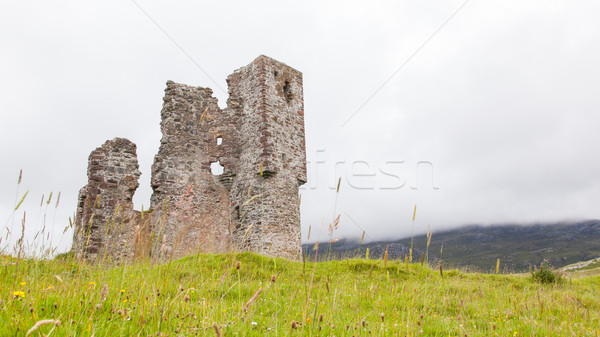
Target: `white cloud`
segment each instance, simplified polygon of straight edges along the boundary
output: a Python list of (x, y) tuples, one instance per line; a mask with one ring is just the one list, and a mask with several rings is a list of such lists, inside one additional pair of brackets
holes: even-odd
[[(86, 182), (85, 169), (89, 152), (115, 136), (127, 137), (137, 144), (142, 173), (141, 186), (135, 198), (137, 207), (150, 201), (150, 166), (160, 141), (160, 110), (166, 80), (211, 87), (223, 107), (227, 98), (224, 92), (226, 75), (264, 53), (304, 72), (308, 159), (314, 162), (316, 150), (325, 149), (315, 189), (303, 189), (302, 212), (304, 239), (310, 223), (318, 228), (324, 213), (331, 219), (335, 194), (328, 186), (336, 184), (335, 161), (345, 161), (338, 174), (350, 174), (353, 161), (365, 161), (377, 172), (388, 161), (405, 161), (398, 174), (406, 179), (406, 186), (395, 190), (366, 190), (349, 188), (356, 178), (344, 176), (336, 212), (342, 212), (342, 235), (360, 235), (361, 230), (343, 214), (347, 213), (374, 237), (400, 236), (409, 233), (413, 205), (418, 203), (417, 230), (471, 223), (548, 221), (576, 217), (599, 218), (597, 206), (600, 199), (598, 115), (600, 82), (598, 4), (592, 1), (539, 1), (469, 2), (344, 128), (340, 127), (421, 44), (464, 2), (442, 2), (300, 2), (292, 4), (272, 1), (198, 3), (193, 1), (136, 1), (218, 84), (213, 83), (132, 1), (106, 1), (101, 3), (21, 1), (0, 5), (0, 73), (1, 113), (0, 220), (6, 221), (14, 204), (18, 171), (24, 169), (24, 188), (31, 188), (26, 207), (31, 226), (44, 222), (38, 201), (43, 193), (62, 191), (61, 205), (50, 221), (59, 235), (74, 211), (77, 191)], [(420, 172), (419, 189), (413, 190), (419, 161), (431, 161), (438, 190), (431, 188), (426, 169)], [(374, 178), (362, 177), (357, 181), (378, 186), (390, 179), (380, 174)]]

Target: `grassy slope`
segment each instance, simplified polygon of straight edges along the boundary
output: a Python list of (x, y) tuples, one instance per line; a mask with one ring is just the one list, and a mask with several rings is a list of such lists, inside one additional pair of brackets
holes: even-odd
[(565, 269), (567, 274), (571, 276), (576, 277), (591, 276), (600, 275), (600, 259), (597, 258), (589, 261), (581, 262), (566, 266)]
[[(51, 336), (98, 336), (155, 335), (160, 332), (167, 336), (186, 335), (216, 335), (213, 324), (217, 324), (223, 336), (303, 335), (340, 336), (369, 335), (490, 336), (594, 336), (598, 334), (600, 310), (599, 276), (573, 279), (561, 286), (542, 286), (531, 282), (528, 278), (514, 275), (489, 275), (445, 270), (443, 279), (438, 272), (416, 264), (408, 266), (398, 261), (389, 261), (385, 269), (383, 261), (362, 260), (334, 261), (316, 264), (293, 262), (245, 253), (236, 255), (197, 255), (163, 265), (141, 264), (115, 267), (81, 264), (74, 261), (22, 261), (17, 265), (14, 260), (4, 257), (0, 262), (0, 336), (23, 336), (37, 320), (49, 318), (61, 319), (62, 324), (53, 330)], [(262, 292), (245, 313), (242, 308), (261, 287)], [(53, 325), (49, 324), (41, 327), (34, 335), (51, 332)], [(105, 302), (101, 300), (102, 290), (106, 283), (108, 291)], [(25, 297), (13, 296), (14, 291), (23, 291)], [(298, 329), (291, 329), (292, 321), (300, 322)], [(235, 267), (235, 261), (241, 261), (239, 272)], [(274, 274), (277, 281), (270, 282)]]

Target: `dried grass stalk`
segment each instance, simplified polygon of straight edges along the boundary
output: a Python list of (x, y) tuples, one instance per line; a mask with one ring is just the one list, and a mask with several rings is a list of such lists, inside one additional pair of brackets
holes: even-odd
[(250, 299), (250, 300), (244, 305), (243, 310), (245, 313), (249, 308), (256, 300), (259, 297), (263, 290), (263, 288), (260, 288)]
[(35, 331), (40, 327), (43, 325), (50, 324), (54, 324), (55, 326), (59, 326), (61, 322), (60, 320), (44, 319), (46, 320), (41, 320), (37, 322), (30, 328), (26, 334), (26, 336), (28, 336)]

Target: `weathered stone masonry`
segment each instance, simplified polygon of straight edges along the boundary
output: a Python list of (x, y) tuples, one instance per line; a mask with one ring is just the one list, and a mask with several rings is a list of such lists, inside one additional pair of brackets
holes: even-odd
[[(88, 171), (89, 184), (80, 191), (73, 248), (78, 255), (93, 257), (101, 251), (115, 259), (148, 255), (163, 257), (179, 257), (198, 252), (225, 252), (233, 250), (247, 250), (294, 259), (299, 258), (301, 249), (298, 187), (306, 182), (306, 153), (305, 149), (302, 74), (289, 66), (265, 56), (260, 56), (250, 64), (237, 70), (227, 78), (229, 93), (226, 109), (220, 109), (211, 89), (167, 82), (161, 116), (162, 141), (152, 168), (152, 186), (151, 211), (144, 214), (133, 212), (131, 198), (137, 186), (138, 171), (134, 144), (124, 139), (109, 141), (91, 154)], [(213, 165), (221, 165), (224, 173), (216, 175), (210, 172)], [(123, 226), (112, 226), (113, 221)]]
[(88, 168), (88, 184), (79, 191), (74, 237), (74, 248), (77, 253), (93, 258), (99, 255), (115, 255), (127, 257), (133, 257), (135, 253), (136, 228), (141, 224), (139, 213), (133, 210), (132, 200), (135, 190), (139, 187), (138, 180), (140, 175), (136, 152), (136, 145), (127, 139), (117, 138), (106, 142), (90, 154)]

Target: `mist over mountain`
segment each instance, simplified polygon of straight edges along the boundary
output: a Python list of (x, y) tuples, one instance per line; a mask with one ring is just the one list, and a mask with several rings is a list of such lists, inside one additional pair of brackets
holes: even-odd
[[(508, 224), (487, 226), (471, 225), (445, 231), (433, 233), (428, 252), (429, 262), (438, 264), (441, 259), (444, 265), (465, 268), (470, 270), (488, 272), (495, 269), (497, 259), (501, 260), (501, 269), (508, 272), (525, 272), (534, 266), (538, 266), (547, 259), (553, 267), (559, 268), (569, 264), (592, 259), (600, 256), (600, 220), (584, 220), (580, 221), (526, 225)], [(364, 242), (354, 239), (344, 239), (331, 244), (331, 250), (329, 254), (329, 242), (320, 243), (318, 259), (341, 259), (364, 256), (368, 247), (370, 258), (383, 258), (387, 246), (389, 259), (402, 259), (410, 253), (411, 237), (396, 240)], [(413, 238), (413, 261), (420, 261), (422, 255), (427, 253), (427, 235), (418, 235)], [(303, 248), (307, 258), (314, 258), (314, 244), (304, 244)]]

